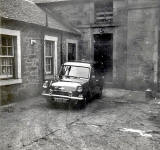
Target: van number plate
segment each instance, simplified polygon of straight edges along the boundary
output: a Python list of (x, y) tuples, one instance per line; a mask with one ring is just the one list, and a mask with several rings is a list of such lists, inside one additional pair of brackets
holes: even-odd
[(64, 103), (69, 99), (63, 98), (54, 98), (55, 102), (60, 102)]

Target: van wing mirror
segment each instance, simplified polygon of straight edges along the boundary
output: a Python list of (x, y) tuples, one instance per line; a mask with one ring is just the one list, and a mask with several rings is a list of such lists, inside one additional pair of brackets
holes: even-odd
[(91, 78), (94, 79), (95, 79), (95, 75), (92, 75)]

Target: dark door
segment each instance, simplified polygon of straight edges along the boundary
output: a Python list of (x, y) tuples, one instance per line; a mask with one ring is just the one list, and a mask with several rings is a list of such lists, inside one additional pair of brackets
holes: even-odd
[(95, 42), (94, 45), (94, 59), (96, 63), (96, 65), (100, 71), (101, 72), (104, 74), (104, 81), (107, 82), (112, 82), (113, 66), (113, 34), (95, 34), (94, 37)]
[(74, 43), (68, 43), (68, 61), (72, 61), (76, 60), (76, 44)]

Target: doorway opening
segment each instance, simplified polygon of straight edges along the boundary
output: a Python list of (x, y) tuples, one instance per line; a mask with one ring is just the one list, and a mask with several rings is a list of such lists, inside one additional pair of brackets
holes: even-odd
[(111, 33), (107, 33), (103, 34), (94, 34), (94, 60), (96, 63), (101, 72), (104, 74), (104, 81), (107, 82), (112, 82), (113, 74), (113, 34)]
[(74, 43), (68, 43), (68, 61), (72, 61), (76, 60), (76, 44)]

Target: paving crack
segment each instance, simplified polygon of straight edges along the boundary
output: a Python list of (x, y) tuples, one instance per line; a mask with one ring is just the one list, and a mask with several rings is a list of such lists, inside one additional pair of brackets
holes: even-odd
[[(26, 147), (27, 147), (33, 144), (34, 143), (39, 142), (37, 141), (46, 139), (47, 136), (55, 134), (55, 133), (60, 130), (62, 129), (59, 129), (52, 131), (47, 134), (44, 135), (44, 136), (37, 138), (26, 144), (23, 144), (23, 148)], [(21, 146), (20, 150), (22, 148)]]

